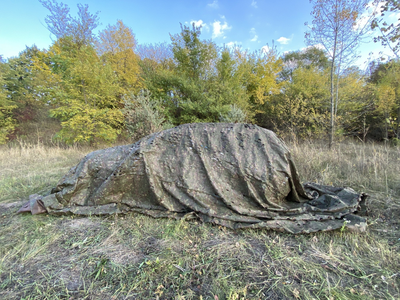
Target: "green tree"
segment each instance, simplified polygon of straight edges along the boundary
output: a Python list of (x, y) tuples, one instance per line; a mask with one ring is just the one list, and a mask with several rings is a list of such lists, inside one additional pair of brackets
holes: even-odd
[(229, 104), (232, 104), (232, 99), (225, 99), (223, 92), (215, 67), (218, 59), (218, 50), (213, 42), (200, 40), (200, 28), (193, 25), (192, 28), (185, 26), (181, 26), (181, 34), (171, 35), (173, 59), (168, 61), (162, 66), (147, 62), (143, 64), (143, 69), (146, 86), (155, 98), (162, 98), (166, 103), (167, 115), (174, 124), (178, 124), (196, 122), (215, 122), (219, 120), (221, 114), (227, 113), (230, 109)]
[(389, 128), (392, 122), (391, 115), (392, 110), (395, 104), (396, 93), (393, 87), (387, 82), (383, 82), (378, 85), (376, 90), (377, 94), (376, 101), (376, 111), (383, 115), (384, 123), (384, 139), (388, 141)]
[(282, 62), (279, 58), (276, 51), (259, 51), (251, 53), (240, 49), (218, 48), (212, 41), (200, 40), (201, 29), (193, 25), (192, 27), (182, 26), (179, 34), (171, 35), (171, 49), (173, 56), (172, 60), (167, 56), (162, 60), (156, 61), (143, 54), (144, 58), (141, 63), (145, 85), (155, 98), (162, 98), (165, 103), (168, 118), (175, 124), (195, 122), (215, 122), (227, 120), (244, 121), (254, 121), (257, 114), (265, 114), (265, 104), (270, 101), (272, 95), (280, 92), (280, 84), (277, 77), (282, 68)]
[(125, 122), (128, 133), (132, 140), (136, 141), (145, 136), (165, 129), (173, 127), (172, 124), (168, 123), (164, 115), (162, 104), (162, 100), (159, 100), (152, 98), (150, 93), (146, 90), (142, 90), (136, 97), (134, 94), (124, 96), (124, 100), (125, 106), (123, 110), (125, 118)]
[[(101, 32), (97, 52), (94, 43), (95, 38), (93, 31), (98, 26), (98, 13), (93, 14), (88, 11), (88, 5), (78, 5), (78, 17), (70, 16), (68, 6), (53, 0), (39, 0), (50, 12), (45, 20), (49, 30), (57, 39), (45, 56), (35, 62), (35, 66), (47, 81), (41, 87), (43, 97), (51, 106), (50, 115), (60, 120), (62, 128), (57, 136), (68, 143), (77, 143), (81, 142), (96, 143), (102, 141), (113, 142), (121, 132), (124, 125), (124, 119), (121, 109), (123, 105), (122, 94), (136, 83), (136, 77), (132, 80), (132, 63), (135, 59), (133, 54), (134, 40), (132, 32), (120, 22), (115, 26), (110, 26)], [(103, 54), (103, 59), (99, 58), (99, 53)]]
[(8, 98), (9, 93), (6, 87), (6, 82), (4, 78), (7, 69), (7, 65), (2, 60), (0, 56), (0, 144), (4, 144), (8, 139), (8, 135), (14, 130), (15, 126), (15, 119), (13, 118), (12, 111), (17, 107), (9, 97)]
[(13, 131), (17, 133), (21, 129), (23, 124), (38, 120), (41, 111), (46, 109), (43, 99), (43, 95), (40, 91), (41, 79), (40, 73), (35, 67), (35, 63), (43, 53), (36, 46), (28, 47), (16, 57), (11, 58), (2, 64), (2, 74), (3, 88), (7, 96), (6, 101), (8, 104), (4, 106), (8, 108), (3, 110), (3, 114), (7, 115), (7, 122), (9, 130), (6, 131), (10, 133)]
[(379, 64), (372, 73), (369, 79), (370, 82), (376, 86), (376, 108), (381, 117), (384, 121), (385, 138), (388, 138), (389, 130), (394, 134), (396, 138), (400, 139), (400, 64), (398, 60), (392, 60), (386, 63)]
[(374, 109), (373, 98), (374, 88), (366, 82), (365, 76), (358, 67), (349, 67), (340, 74), (339, 85), (339, 101), (337, 106), (337, 124), (338, 130), (344, 135), (361, 137), (364, 142), (370, 126), (370, 116)]

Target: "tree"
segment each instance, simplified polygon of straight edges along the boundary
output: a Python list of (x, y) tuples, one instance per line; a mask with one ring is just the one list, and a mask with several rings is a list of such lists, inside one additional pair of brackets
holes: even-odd
[(230, 49), (226, 47), (220, 49), (211, 41), (200, 39), (201, 29), (193, 24), (190, 26), (181, 26), (181, 33), (171, 36), (171, 48), (173, 55), (173, 59), (165, 58), (158, 62), (145, 55), (141, 63), (145, 85), (155, 98), (162, 98), (166, 108), (166, 115), (172, 123), (177, 124), (194, 122), (245, 121), (250, 122), (255, 120), (256, 114), (265, 114), (265, 104), (270, 100), (272, 95), (280, 92), (281, 84), (277, 81), (277, 77), (282, 67), (282, 62), (279, 58), (276, 51), (272, 50), (267, 52), (261, 51), (250, 53), (239, 48)]
[(123, 107), (122, 99), (118, 97), (119, 88), (116, 77), (110, 65), (104, 63), (98, 56), (92, 45), (79, 46), (73, 42), (71, 38), (61, 38), (53, 44), (48, 52), (49, 64), (41, 67), (44, 73), (49, 67), (52, 74), (51, 78), (58, 78), (58, 80), (49, 80), (43, 90), (48, 94), (47, 99), (52, 108), (49, 112), (51, 116), (61, 121), (62, 129), (58, 134), (59, 138), (70, 144), (82, 142), (95, 143), (102, 141), (113, 142), (121, 132), (123, 125), (123, 115), (120, 109)]
[(173, 58), (172, 47), (171, 45), (165, 42), (161, 43), (151, 44), (139, 44), (136, 49), (137, 54), (139, 55), (140, 59), (144, 61), (145, 60), (153, 61), (154, 63), (161, 64)]
[(396, 138), (400, 139), (400, 62), (397, 60), (392, 60), (388, 62), (379, 64), (372, 73), (369, 79), (370, 82), (375, 85), (377, 93), (375, 98), (377, 111), (382, 115), (385, 123), (385, 138), (388, 138), (388, 130), (391, 129)]
[[(318, 70), (326, 70), (329, 66), (329, 61), (325, 51), (314, 46), (310, 46), (303, 50), (298, 51), (294, 51), (286, 53), (283, 57), (283, 62), (286, 64), (285, 69), (289, 69), (287, 70), (290, 71), (290, 61), (292, 68), (302, 67), (309, 68), (317, 67)], [(283, 74), (285, 74), (285, 70), (283, 70)]]
[(338, 117), (337, 118), (338, 128), (342, 133), (343, 135), (352, 136), (356, 136), (365, 142), (365, 139), (371, 124), (370, 122), (370, 116), (374, 109), (373, 97), (374, 89), (366, 80), (365, 76), (358, 67), (353, 67), (346, 68), (340, 75), (339, 83), (340, 97), (340, 101), (338, 104), (337, 113)]
[(15, 126), (15, 119), (13, 118), (12, 111), (17, 107), (9, 97), (8, 98), (9, 93), (6, 88), (6, 83), (4, 79), (4, 76), (6, 72), (7, 66), (0, 57), (0, 144), (4, 144), (8, 139), (8, 135), (14, 130)]
[(132, 140), (136, 141), (150, 134), (169, 128), (174, 127), (166, 121), (163, 111), (162, 105), (162, 101), (152, 98), (150, 93), (146, 90), (143, 90), (136, 96), (132, 94), (124, 97), (125, 106), (123, 110), (125, 117), (125, 122), (128, 133)]
[(389, 127), (392, 122), (391, 115), (392, 109), (395, 104), (395, 100), (396, 96), (394, 88), (387, 82), (383, 82), (377, 86), (377, 93), (376, 110), (383, 115), (384, 123), (384, 140), (387, 141), (388, 137)]
[(372, 20), (372, 16), (366, 20), (362, 18), (367, 9), (369, 2), (368, 0), (309, 0), (313, 5), (313, 10), (311, 14), (313, 19), (310, 29), (306, 34), (306, 40), (309, 45), (314, 45), (319, 44), (324, 47), (330, 59), (331, 64), (330, 77), (330, 113), (331, 117), (329, 137), (329, 146), (332, 147), (334, 139), (336, 113), (339, 100), (338, 93), (339, 79), (339, 75), (344, 64), (349, 62), (354, 57), (354, 53)]
[(134, 52), (136, 45), (135, 37), (131, 29), (123, 24), (122, 20), (118, 20), (117, 24), (112, 26), (110, 25), (104, 30), (99, 33), (99, 38), (96, 44), (96, 48), (104, 61), (110, 64), (118, 79), (121, 88), (120, 97), (133, 91), (137, 92), (141, 86), (139, 78), (140, 69), (137, 56)]
[(28, 47), (20, 53), (18, 57), (12, 57), (2, 64), (1, 77), (3, 93), (6, 95), (5, 102), (3, 101), (2, 115), (7, 117), (8, 136), (12, 138), (11, 132), (17, 132), (17, 129), (22, 128), (22, 124), (37, 119), (40, 112), (45, 107), (40, 87), (42, 83), (41, 73), (35, 67), (35, 63), (43, 53), (36, 46)]
[(67, 37), (71, 37), (74, 43), (79, 47), (90, 44), (94, 41), (94, 36), (93, 31), (99, 24), (98, 12), (92, 15), (88, 10), (88, 5), (78, 4), (78, 17), (72, 17), (69, 13), (70, 10), (68, 6), (62, 3), (58, 3), (54, 0), (38, 0), (42, 5), (49, 10), (50, 14), (45, 19), (46, 24), (49, 31), (56, 36), (57, 39)]
[(400, 11), (400, 1), (396, 0), (375, 0), (374, 3), (382, 6), (381, 7), (380, 16), (376, 17), (371, 24), (371, 28), (374, 29), (378, 28), (380, 32), (380, 36), (374, 38), (374, 42), (381, 42), (382, 45), (389, 48), (396, 57), (399, 60), (400, 40), (400, 23), (394, 23), (388, 24), (384, 17), (386, 13), (390, 12), (394, 13)]
[(255, 52), (249, 56), (249, 61), (251, 68), (248, 74), (247, 91), (250, 96), (250, 100), (256, 107), (258, 113), (264, 113), (260, 109), (271, 97), (271, 96), (280, 92), (281, 85), (277, 80), (279, 74), (282, 70), (283, 65), (281, 60), (278, 56), (276, 49), (272, 48), (268, 51), (262, 50)]
[(314, 136), (320, 134), (326, 127), (325, 121), (326, 115), (326, 99), (329, 97), (327, 88), (328, 84), (327, 78), (328, 73), (327, 58), (324, 51), (313, 47), (300, 51), (290, 52), (284, 55), (282, 59), (284, 63), (279, 78), (282, 83), (280, 93), (273, 97), (270, 111), (270, 118), (274, 124), (274, 129), (278, 131), (282, 136), (288, 136), (292, 139)]
[[(41, 86), (42, 97), (47, 99), (47, 103), (51, 106), (50, 115), (61, 121), (62, 128), (57, 137), (68, 143), (77, 143), (81, 142), (96, 143), (102, 141), (113, 142), (121, 132), (124, 124), (124, 119), (121, 109), (123, 105), (122, 94), (136, 84), (137, 74), (131, 75), (138, 70), (133, 51), (135, 42), (132, 32), (120, 22), (115, 26), (110, 26), (100, 34), (99, 50), (95, 48), (93, 31), (98, 25), (98, 13), (93, 14), (89, 12), (87, 5), (78, 4), (78, 17), (74, 18), (70, 15), (68, 6), (58, 3), (54, 0), (39, 0), (51, 13), (45, 18), (49, 31), (54, 34), (57, 38), (44, 58), (35, 63), (36, 67), (46, 79), (46, 83)], [(99, 53), (104, 54), (101, 59)]]
[(223, 98), (218, 90), (220, 86), (216, 79), (215, 65), (218, 58), (218, 53), (216, 45), (210, 41), (204, 41), (200, 40), (200, 28), (193, 25), (192, 28), (181, 25), (181, 33), (171, 36), (173, 59), (167, 62), (162, 66), (148, 62), (142, 63), (145, 85), (151, 92), (154, 98), (162, 98), (165, 102), (167, 114), (171, 122), (175, 124), (179, 124), (195, 122), (218, 122), (221, 113), (226, 113), (229, 109), (232, 99), (227, 99)]

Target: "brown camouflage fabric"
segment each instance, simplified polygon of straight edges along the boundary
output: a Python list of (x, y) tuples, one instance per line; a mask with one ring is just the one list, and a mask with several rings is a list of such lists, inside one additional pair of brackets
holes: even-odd
[(103, 215), (134, 211), (155, 217), (188, 218), (198, 217), (205, 222), (210, 222), (232, 228), (266, 228), (296, 233), (304, 233), (337, 229), (345, 226), (361, 231), (365, 230), (365, 219), (354, 214), (366, 196), (348, 188), (329, 187), (310, 183), (302, 186), (290, 153), (286, 146), (273, 132), (254, 125), (214, 123), (206, 124), (197, 123), (183, 125), (148, 136), (131, 145), (119, 146), (93, 152), (89, 154), (63, 177), (48, 196), (30, 195), (30, 204), (33, 213), (43, 208), (50, 214)]

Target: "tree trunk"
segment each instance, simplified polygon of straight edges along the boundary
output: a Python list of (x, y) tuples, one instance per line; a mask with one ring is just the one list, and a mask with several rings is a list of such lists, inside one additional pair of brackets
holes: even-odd
[(329, 142), (329, 146), (330, 150), (333, 146), (334, 138), (335, 116), (334, 115), (335, 106), (334, 87), (334, 82), (335, 54), (335, 53), (336, 48), (332, 57), (331, 71), (330, 78), (331, 76), (330, 96), (330, 102), (331, 118), (330, 123)]

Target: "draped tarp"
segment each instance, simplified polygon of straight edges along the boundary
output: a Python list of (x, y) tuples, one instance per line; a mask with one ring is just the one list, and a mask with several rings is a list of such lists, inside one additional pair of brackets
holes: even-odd
[(330, 230), (348, 226), (361, 229), (365, 228), (365, 219), (353, 214), (357, 211), (364, 196), (349, 188), (340, 188), (309, 184), (302, 186), (289, 151), (283, 142), (272, 132), (254, 125), (244, 124), (204, 124), (199, 123), (183, 125), (148, 136), (131, 145), (119, 146), (89, 153), (77, 166), (72, 168), (46, 196), (30, 195), (30, 203), (33, 212), (38, 204), (52, 214), (101, 215), (134, 211), (157, 217), (167, 217), (180, 218), (197, 216), (205, 222), (210, 222), (233, 228), (268, 228), (296, 233)]

